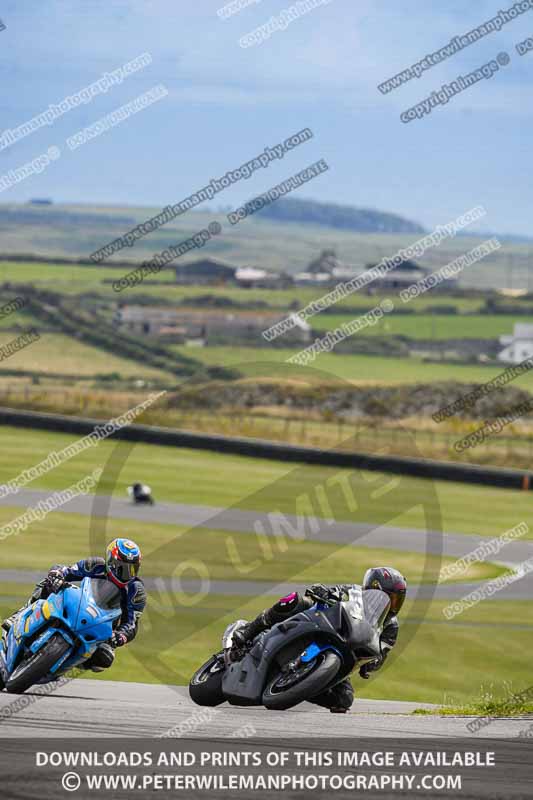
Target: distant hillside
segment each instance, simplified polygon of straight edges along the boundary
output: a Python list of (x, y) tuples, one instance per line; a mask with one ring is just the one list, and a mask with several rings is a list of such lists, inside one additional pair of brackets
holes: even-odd
[(58, 228), (65, 228), (77, 226), (100, 226), (108, 228), (113, 225), (130, 226), (135, 225), (136, 219), (134, 215), (108, 213), (104, 216), (96, 210), (92, 211), (70, 210), (68, 208), (50, 205), (36, 205), (0, 205), (0, 230), (8, 230), (16, 226), (45, 225), (52, 225)]
[[(237, 225), (229, 224), (224, 210), (191, 210), (118, 252), (112, 258), (113, 266), (127, 271), (132, 263), (138, 264), (172, 245), (176, 245), (217, 220), (221, 226), (221, 235), (212, 238), (201, 252), (201, 256), (217, 259), (239, 267), (251, 266), (276, 272), (284, 271), (293, 274), (304, 270), (325, 251), (334, 251), (338, 260), (358, 270), (413, 244), (421, 235), (422, 227), (399, 216), (335, 205), (281, 198), (270, 207), (251, 216)], [(23, 272), (39, 282), (41, 271), (35, 264), (19, 262), (23, 256), (46, 258), (64, 263), (68, 272), (72, 261), (88, 263), (93, 252), (161, 211), (161, 207), (104, 206), (63, 204), (36, 205), (0, 203), (0, 264), (11, 256), (19, 257), (17, 269), (5, 267), (10, 280)], [(479, 288), (505, 288), (533, 290), (530, 245), (525, 243), (505, 242), (501, 249), (463, 271), (460, 276), (461, 285)], [(437, 270), (487, 237), (478, 233), (467, 238), (460, 236), (449, 238), (438, 247), (428, 249), (418, 261), (426, 270)], [(96, 269), (92, 263), (84, 268), (86, 287), (91, 286), (88, 270)], [(112, 278), (112, 272), (101, 265), (102, 280)], [(191, 253), (184, 261), (196, 260)], [(278, 216), (285, 209), (285, 218)]]
[(322, 203), (311, 200), (288, 198), (281, 198), (258, 212), (261, 216), (280, 222), (292, 222), (326, 226), (330, 228), (362, 233), (412, 233), (416, 234), (426, 232), (422, 226), (398, 215), (380, 211), (326, 203)]

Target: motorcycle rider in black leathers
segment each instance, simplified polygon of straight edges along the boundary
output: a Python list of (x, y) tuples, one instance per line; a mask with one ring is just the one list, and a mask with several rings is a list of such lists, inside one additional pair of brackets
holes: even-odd
[(154, 502), (152, 495), (150, 486), (137, 482), (128, 487), (128, 493), (133, 499), (134, 503), (147, 503), (153, 506)]
[[(347, 600), (350, 585), (340, 585), (327, 587), (321, 584), (316, 584), (309, 588), (304, 595), (294, 592), (281, 599), (270, 608), (262, 612), (253, 621), (233, 631), (233, 650), (237, 654), (260, 633), (296, 614), (309, 609), (319, 600), (326, 602)], [(397, 616), (403, 604), (408, 586), (405, 579), (395, 568), (383, 567), (375, 567), (366, 571), (361, 586), (362, 590), (379, 589), (389, 596), (391, 604), (380, 638), (381, 650), (381, 657), (371, 662), (365, 663), (359, 670), (360, 677), (366, 679), (382, 666), (389, 652), (396, 643), (399, 627)], [(346, 713), (353, 703), (354, 695), (349, 677), (345, 679), (321, 694), (309, 699), (313, 703), (330, 709), (331, 713)]]

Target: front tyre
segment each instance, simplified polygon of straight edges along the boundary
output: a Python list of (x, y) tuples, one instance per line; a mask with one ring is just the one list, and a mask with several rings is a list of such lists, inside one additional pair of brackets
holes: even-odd
[(311, 662), (302, 665), (291, 671), (277, 672), (269, 681), (262, 695), (262, 701), (265, 707), (271, 710), (286, 710), (324, 691), (337, 674), (341, 665), (341, 659), (337, 654), (331, 651), (321, 653)]
[(189, 693), (192, 700), (197, 704), (203, 706), (218, 706), (226, 700), (222, 690), (222, 680), (225, 668), (222, 654), (218, 654), (211, 657), (193, 676), (189, 685)]
[(5, 687), (8, 693), (22, 693), (46, 676), (54, 665), (72, 646), (59, 634), (54, 634), (37, 653), (31, 654), (25, 658), (13, 672), (7, 682)]

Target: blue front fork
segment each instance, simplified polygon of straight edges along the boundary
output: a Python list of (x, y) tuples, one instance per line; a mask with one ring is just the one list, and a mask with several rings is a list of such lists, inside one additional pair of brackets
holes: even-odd
[[(300, 660), (304, 663), (308, 663), (317, 657), (319, 654), (328, 650), (335, 652), (342, 660), (343, 658), (340, 652), (336, 648), (329, 644), (323, 645), (319, 645), (315, 643), (311, 643), (305, 650), (300, 657)], [(316, 603), (310, 610), (316, 609), (320, 610), (329, 607), (320, 603)]]

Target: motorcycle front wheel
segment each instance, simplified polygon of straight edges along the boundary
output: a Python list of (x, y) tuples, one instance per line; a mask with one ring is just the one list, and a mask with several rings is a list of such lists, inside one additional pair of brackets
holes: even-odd
[(225, 668), (222, 654), (216, 654), (209, 659), (204, 665), (197, 670), (191, 679), (189, 686), (189, 693), (192, 700), (197, 704), (203, 706), (218, 706), (226, 700), (222, 691), (222, 680)]
[(71, 645), (59, 634), (54, 634), (39, 651), (26, 657), (13, 672), (7, 682), (5, 687), (8, 693), (22, 693), (47, 675), (56, 662), (70, 649)]
[(320, 693), (327, 687), (337, 674), (341, 665), (341, 659), (337, 654), (331, 651), (321, 653), (312, 661), (301, 665), (294, 670), (279, 671), (269, 680), (262, 696), (262, 702), (267, 709), (274, 710), (286, 710)]

